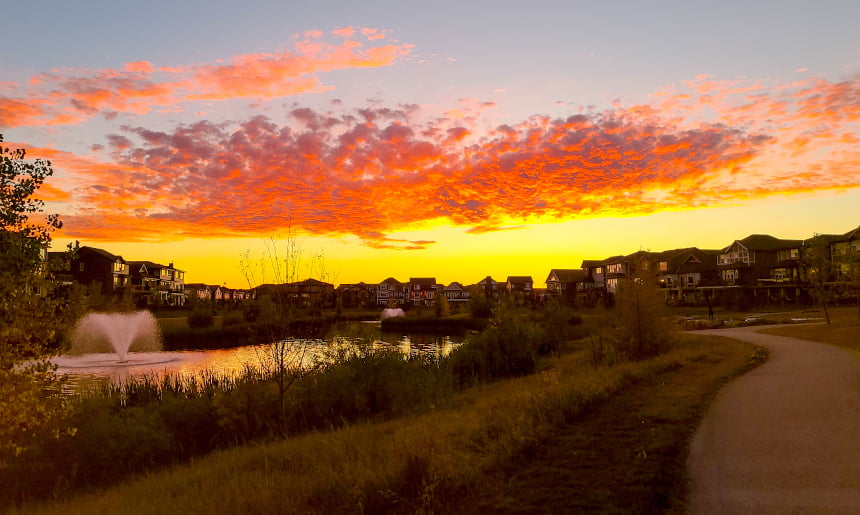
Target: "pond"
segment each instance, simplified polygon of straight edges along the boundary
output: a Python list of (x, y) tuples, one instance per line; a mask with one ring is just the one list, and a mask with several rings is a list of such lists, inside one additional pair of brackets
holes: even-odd
[[(65, 393), (74, 393), (98, 384), (108, 382), (120, 382), (133, 378), (145, 376), (161, 377), (165, 375), (194, 376), (206, 373), (218, 375), (230, 375), (239, 373), (247, 366), (257, 366), (265, 358), (269, 345), (249, 345), (227, 349), (205, 350), (142, 352), (129, 352), (124, 361), (120, 361), (115, 353), (100, 353), (57, 356), (51, 360), (58, 366), (57, 372), (68, 376), (68, 381), (64, 389)], [(371, 340), (376, 348), (386, 348), (399, 351), (405, 356), (414, 355), (446, 356), (464, 341), (463, 337), (434, 335), (417, 333), (405, 334), (383, 333), (377, 329), (366, 341)], [(359, 342), (355, 338), (338, 336), (332, 339), (292, 339), (287, 341), (296, 348), (296, 353), (304, 354), (306, 361), (324, 358), (339, 346), (355, 346)]]

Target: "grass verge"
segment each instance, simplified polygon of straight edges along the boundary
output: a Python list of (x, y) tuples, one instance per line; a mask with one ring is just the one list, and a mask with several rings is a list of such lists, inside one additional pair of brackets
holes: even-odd
[(582, 350), (549, 360), (541, 373), (477, 387), (455, 397), (452, 405), (381, 424), (367, 424), (219, 452), (198, 461), (65, 502), (25, 507), (25, 513), (343, 513), (498, 512), (643, 511), (682, 510), (687, 446), (708, 401), (724, 382), (758, 363), (763, 356), (748, 344), (714, 337), (686, 336), (671, 352), (654, 359), (607, 368), (592, 368)]
[(849, 348), (860, 352), (860, 339), (858, 335), (860, 331), (860, 318), (855, 307), (840, 307), (831, 309), (831, 324), (809, 324), (767, 328), (759, 331), (763, 333), (790, 337), (831, 344)]

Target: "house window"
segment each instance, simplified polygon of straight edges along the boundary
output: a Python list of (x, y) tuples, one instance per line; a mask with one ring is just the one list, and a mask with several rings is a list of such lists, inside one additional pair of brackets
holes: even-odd
[(81, 262), (80, 264), (79, 262), (79, 272), (84, 272), (85, 268), (85, 263)]
[(599, 267), (595, 268), (595, 274), (599, 275), (603, 274), (603, 267)]
[(659, 270), (663, 272), (667, 271), (668, 269), (668, 263), (664, 261), (659, 263)]
[(739, 276), (739, 271), (735, 269), (733, 270), (726, 270), (722, 271), (722, 277), (725, 282), (729, 284), (734, 284), (738, 280)]

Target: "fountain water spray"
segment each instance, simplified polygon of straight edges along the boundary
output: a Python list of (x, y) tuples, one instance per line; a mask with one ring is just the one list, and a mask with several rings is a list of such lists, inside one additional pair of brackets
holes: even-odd
[(142, 351), (156, 351), (161, 350), (160, 330), (157, 321), (149, 311), (138, 311), (129, 313), (92, 313), (88, 314), (78, 321), (71, 335), (72, 347), (69, 354), (75, 355), (95, 353), (115, 352), (121, 362), (126, 361), (129, 350)]

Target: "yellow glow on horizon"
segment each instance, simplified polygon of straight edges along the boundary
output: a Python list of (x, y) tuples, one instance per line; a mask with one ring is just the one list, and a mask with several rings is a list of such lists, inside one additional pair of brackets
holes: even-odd
[[(474, 234), (467, 233), (468, 228), (440, 227), (389, 234), (391, 238), (437, 241), (423, 250), (371, 249), (354, 236), (334, 237), (298, 236), (297, 241), (302, 251), (301, 276), (318, 275), (321, 255), (327, 280), (335, 284), (360, 282), (377, 283), (390, 276), (405, 282), (411, 277), (433, 276), (441, 283), (459, 282), (470, 285), (489, 275), (502, 282), (510, 275), (531, 275), (537, 287), (542, 287), (551, 268), (579, 268), (583, 259), (601, 259), (642, 249), (658, 251), (691, 246), (718, 249), (754, 233), (766, 233), (783, 238), (807, 238), (816, 233), (843, 233), (860, 225), (860, 187), (843, 192), (825, 192), (815, 195), (770, 198), (725, 207), (662, 212), (646, 216), (610, 217), (531, 225), (526, 228)], [(238, 264), (247, 250), (254, 259), (267, 259), (265, 238), (197, 239), (163, 243), (82, 242), (120, 255), (129, 260), (149, 260), (164, 263), (174, 262), (175, 267), (186, 271), (186, 283), (225, 284), (232, 288), (248, 287)], [(62, 249), (68, 240), (57, 239), (53, 249)], [(275, 235), (274, 242), (282, 247), (285, 241)]]

